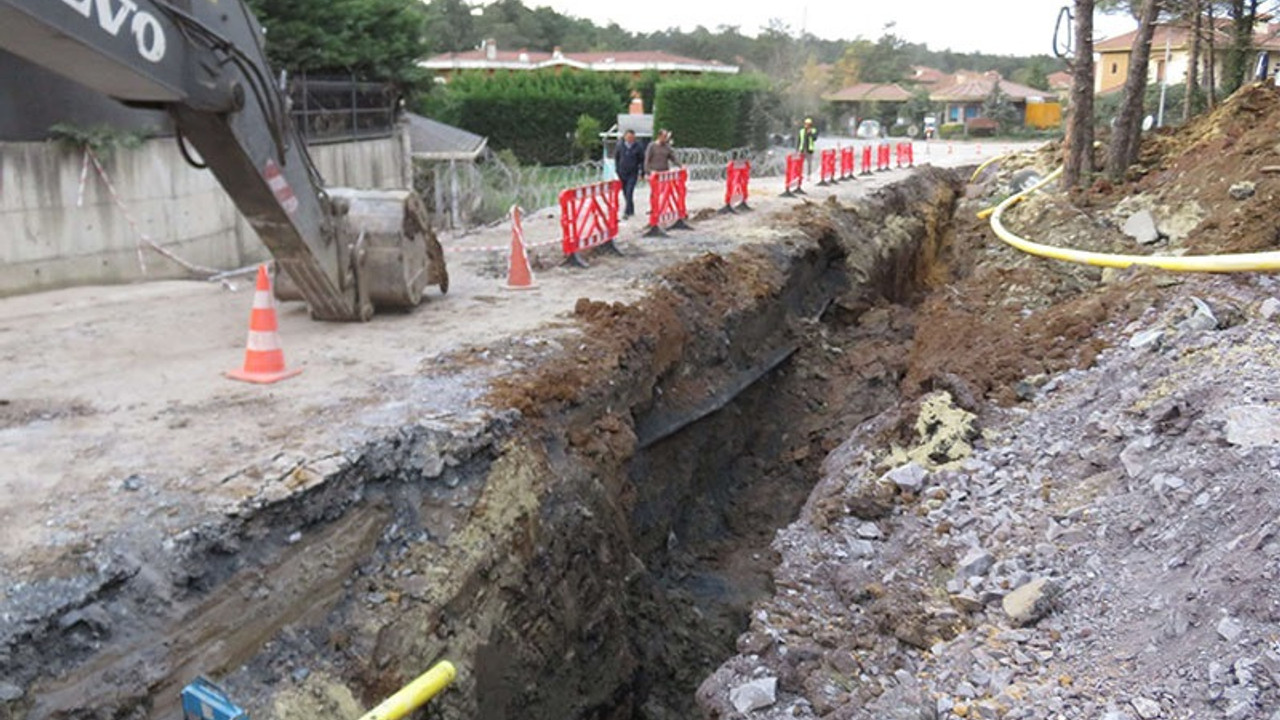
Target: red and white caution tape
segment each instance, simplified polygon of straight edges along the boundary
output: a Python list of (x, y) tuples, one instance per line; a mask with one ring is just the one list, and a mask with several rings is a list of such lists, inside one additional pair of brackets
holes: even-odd
[[(448, 246), (444, 247), (446, 252), (458, 253), (466, 253), (509, 252), (511, 248), (509, 244), (489, 246)], [(519, 230), (522, 243), (527, 250), (558, 245), (562, 242), (560, 238), (534, 243), (527, 242), (524, 238), (523, 227)], [(519, 208), (520, 213), (526, 212), (523, 208)], [(512, 206), (514, 211), (516, 206)]]
[(198, 265), (185, 260), (155, 243), (141, 228), (120, 197), (96, 154), (87, 145), (85, 151), (87, 160), (91, 160), (100, 178), (108, 190), (113, 200), (131, 227), (138, 235), (136, 249), (139, 265), (144, 276), (148, 271), (144, 253), (144, 245), (149, 248), (192, 272), (209, 275), (218, 274), (219, 270)]
[(81, 174), (80, 174), (77, 197), (76, 207), (80, 209), (83, 205), (84, 195), (86, 187), (90, 162), (90, 148), (86, 146), (83, 158)]
[[(446, 252), (457, 253), (510, 252), (510, 244), (506, 245), (490, 246), (447, 246), (444, 248)], [(560, 244), (562, 240), (557, 239), (535, 243), (525, 243), (526, 249), (532, 249)]]

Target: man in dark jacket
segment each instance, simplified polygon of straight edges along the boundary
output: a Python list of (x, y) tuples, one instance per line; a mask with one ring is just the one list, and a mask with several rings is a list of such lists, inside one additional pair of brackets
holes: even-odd
[(625, 200), (625, 207), (624, 218), (631, 218), (634, 214), (634, 190), (644, 163), (645, 151), (637, 140), (634, 131), (629, 130), (624, 133), (622, 140), (617, 144), (615, 152), (615, 168), (618, 176), (622, 183), (622, 189)]

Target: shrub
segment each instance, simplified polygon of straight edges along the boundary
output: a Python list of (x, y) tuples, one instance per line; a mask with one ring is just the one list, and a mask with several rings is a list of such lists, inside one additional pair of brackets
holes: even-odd
[(962, 123), (947, 123), (939, 126), (938, 134), (941, 139), (952, 139), (964, 136), (965, 132), (965, 125)]
[(595, 120), (598, 127), (611, 127), (625, 106), (630, 81), (588, 73), (510, 72), (491, 75), (483, 73), (460, 73), (433, 94), (429, 107), (440, 120), (488, 137), (493, 148), (510, 150), (524, 163), (558, 164), (577, 159), (579, 151), (575, 146), (582, 115)]
[(745, 146), (762, 147), (767, 143), (769, 120), (777, 103), (766, 79), (755, 76), (720, 77), (680, 79), (663, 82), (656, 87), (655, 127), (670, 129), (681, 146), (726, 149)]
[(590, 115), (583, 114), (578, 117), (575, 133), (575, 145), (581, 152), (585, 159), (595, 159), (601, 154), (602, 142), (599, 136), (601, 131), (601, 122)]

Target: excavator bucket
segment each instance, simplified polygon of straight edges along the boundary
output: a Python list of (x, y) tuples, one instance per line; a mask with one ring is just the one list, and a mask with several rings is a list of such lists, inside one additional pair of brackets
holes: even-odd
[[(426, 209), (416, 194), (406, 190), (362, 190), (346, 188), (328, 188), (326, 192), (335, 215), (336, 233), (345, 246), (339, 250), (353, 272), (357, 296), (367, 301), (369, 312), (408, 311), (420, 303), (427, 287), (438, 286), (442, 293), (447, 293), (449, 282), (442, 248), (431, 227)], [(282, 300), (301, 300), (303, 296), (290, 281), (276, 283), (276, 296)]]

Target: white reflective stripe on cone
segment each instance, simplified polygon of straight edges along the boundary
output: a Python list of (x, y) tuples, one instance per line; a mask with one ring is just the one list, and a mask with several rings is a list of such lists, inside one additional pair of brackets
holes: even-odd
[(272, 298), (270, 291), (255, 291), (254, 299), (252, 307), (256, 309), (267, 309), (273, 307)]
[(251, 331), (248, 333), (247, 346), (247, 350), (255, 352), (266, 352), (280, 350), (281, 346), (279, 342), (278, 334), (274, 332), (267, 332)]

